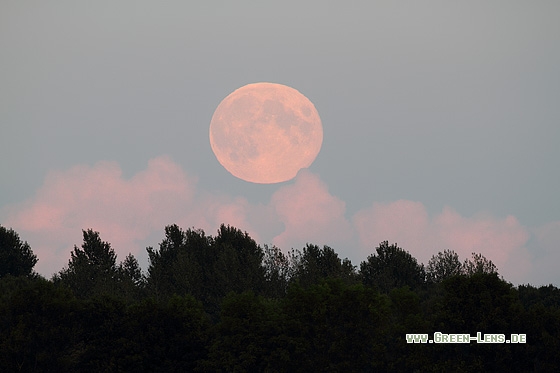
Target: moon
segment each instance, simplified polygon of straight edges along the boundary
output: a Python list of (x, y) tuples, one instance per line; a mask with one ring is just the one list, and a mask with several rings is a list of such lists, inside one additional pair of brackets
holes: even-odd
[(296, 89), (284, 85), (273, 83), (261, 82), (246, 85), (229, 94), (217, 107), (211, 120), (209, 134), (211, 147), (220, 164), (233, 175), (248, 182), (267, 184), (283, 182), (294, 178), (300, 169), (309, 167), (315, 159), (320, 150), (323, 139), (323, 132), (321, 120), (313, 103)]

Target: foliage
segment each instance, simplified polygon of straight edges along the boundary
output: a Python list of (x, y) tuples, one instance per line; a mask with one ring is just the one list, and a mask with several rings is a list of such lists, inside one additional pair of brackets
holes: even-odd
[(0, 278), (1, 278), (7, 275), (18, 276), (33, 276), (33, 269), (38, 260), (27, 242), (21, 242), (19, 235), (14, 230), (6, 228), (0, 225)]
[(55, 287), (51, 282), (40, 278), (28, 279), (29, 278), (8, 276), (0, 280), (0, 371), (6, 372), (25, 371), (72, 371), (71, 367), (80, 359), (82, 348), (78, 337), (80, 328), (78, 316), (79, 306), (74, 297), (64, 289)]
[[(528, 284), (516, 287), (500, 278), (494, 265), (480, 254), (460, 265), (457, 255), (449, 249), (432, 257), (426, 270), (406, 251), (385, 241), (361, 265), (358, 274), (348, 259), (340, 260), (333, 248), (310, 245), (284, 254), (278, 248), (260, 247), (248, 234), (229, 226), (221, 226), (215, 237), (208, 236), (202, 231), (172, 225), (165, 228), (165, 237), (157, 250), (147, 248), (150, 262), (147, 275), (143, 274), (134, 256), (129, 254), (120, 264), (110, 244), (101, 240), (97, 231), (85, 230), (82, 248), (74, 247), (68, 266), (50, 281), (27, 273), (20, 276), (4, 275), (0, 280), (0, 371), (54, 371), (61, 372), (90, 371), (148, 371), (153, 372), (214, 371), (231, 372), (256, 371), (279, 372), (322, 371), (464, 371), (558, 371), (560, 358), (560, 290), (552, 285), (537, 287)], [(428, 333), (431, 337), (434, 332), (477, 334), (527, 334), (527, 343), (408, 344), (404, 335), (410, 333)]]
[(80, 362), (81, 369), (88, 371), (145, 371), (178, 372), (191, 371), (196, 367), (196, 362), (206, 354), (206, 331), (208, 327), (208, 320), (199, 303), (191, 297), (173, 296), (165, 302), (141, 301), (128, 306), (117, 298), (96, 298), (86, 303), (87, 311), (82, 315), (83, 335), (87, 340), (87, 347)]
[(285, 317), (285, 329), (288, 337), (284, 343), (287, 358), (282, 365), (288, 367), (287, 371), (367, 371), (382, 367), (386, 352), (384, 336), (386, 334), (389, 309), (386, 298), (373, 289), (365, 287), (361, 284), (349, 284), (338, 278), (324, 280), (318, 284), (305, 288), (296, 284), (290, 288), (282, 307)]
[(265, 294), (270, 297), (276, 298), (285, 296), (289, 282), (293, 278), (294, 272), (294, 265), (293, 267), (290, 252), (287, 256), (278, 248), (274, 246), (270, 247), (264, 244), (263, 253), (264, 254), (262, 264), (264, 270), (265, 280)]
[(101, 240), (99, 233), (90, 229), (83, 232), (83, 243), (80, 249), (75, 245), (68, 264), (68, 267), (59, 272), (54, 278), (55, 282), (67, 287), (72, 290), (77, 297), (86, 298), (98, 294), (108, 294), (115, 293), (116, 289), (117, 268), (116, 263), (116, 254), (109, 243)]
[(468, 275), (472, 275), (478, 273), (490, 274), (493, 273), (498, 273), (497, 267), (493, 263), (492, 261), (485, 258), (482, 254), (478, 253), (479, 254), (472, 252), (472, 260), (466, 259), (463, 264), (462, 273)]
[(278, 367), (279, 360), (286, 356), (280, 343), (285, 339), (282, 329), (282, 318), (277, 301), (266, 299), (256, 295), (251, 291), (246, 291), (240, 294), (230, 293), (224, 298), (221, 307), (220, 319), (212, 330), (213, 337), (210, 343), (208, 359), (202, 362), (200, 367), (207, 371), (271, 371)]
[(139, 299), (145, 287), (145, 279), (143, 275), (137, 259), (133, 255), (129, 253), (123, 262), (120, 263), (117, 269), (117, 278), (119, 291), (124, 298), (131, 299)]
[(299, 282), (302, 286), (306, 287), (317, 283), (326, 278), (340, 278), (351, 282), (355, 280), (355, 276), (354, 267), (348, 259), (340, 260), (337, 253), (331, 247), (325, 246), (321, 249), (317, 245), (307, 244), (302, 252), (296, 251), (292, 252), (293, 272), (291, 280)]
[(96, 296), (119, 296), (130, 300), (139, 298), (144, 288), (145, 281), (137, 260), (132, 254), (128, 255), (125, 260), (117, 265), (117, 256), (110, 243), (102, 241), (98, 232), (89, 229), (83, 231), (83, 243), (81, 248), (74, 246), (68, 266), (53, 277), (53, 282), (58, 285), (69, 288), (77, 298), (86, 299)]
[(266, 271), (262, 264), (264, 254), (262, 250), (248, 234), (229, 226), (221, 225), (217, 237), (207, 237), (203, 231), (189, 229), (184, 231), (174, 224), (165, 228), (166, 236), (160, 245), (159, 251), (148, 247), (149, 263), (147, 281), (149, 291), (157, 298), (168, 298), (174, 294), (183, 295), (190, 294), (202, 301), (208, 311), (216, 315), (219, 311), (219, 306), (223, 297), (231, 291), (239, 292), (250, 290), (260, 293), (264, 291), (266, 287), (265, 283)]
[(391, 289), (406, 286), (413, 288), (417, 288), (424, 284), (425, 280), (425, 271), (423, 265), (419, 265), (416, 259), (412, 255), (395, 244), (389, 245), (387, 240), (380, 243), (376, 249), (376, 253), (369, 256), (366, 261), (361, 263), (360, 268), (360, 275), (364, 284), (368, 286), (373, 286), (379, 289), (384, 293), (388, 293)]
[(427, 280), (431, 282), (440, 282), (446, 279), (463, 273), (462, 266), (457, 253), (452, 250), (446, 249), (444, 252), (440, 252), (429, 260), (426, 270)]

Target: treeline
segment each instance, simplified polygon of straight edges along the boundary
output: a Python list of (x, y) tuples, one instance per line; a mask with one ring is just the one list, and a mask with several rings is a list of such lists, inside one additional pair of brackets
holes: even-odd
[[(206, 235), (202, 230), (180, 228), (172, 225), (165, 228), (165, 237), (158, 248), (148, 248), (149, 266), (144, 274), (131, 253), (119, 263), (114, 248), (93, 230), (83, 231), (83, 245), (74, 247), (68, 265), (48, 280), (33, 272), (37, 259), (27, 243), (21, 241), (17, 233), (0, 225), (0, 371), (106, 372), (185, 372), (189, 371), (232, 372), (323, 372), (416, 371), (420, 372), (537, 371), (557, 371), (560, 366), (560, 290), (553, 286), (512, 285), (500, 277), (493, 263), (479, 253), (461, 262), (455, 252), (446, 250), (433, 256), (425, 266), (397, 245), (383, 242), (357, 267), (327, 246), (306, 245), (303, 249), (283, 253), (278, 248), (258, 245), (249, 235), (233, 227), (222, 225), (215, 236)], [(407, 343), (406, 334), (428, 334), (431, 339), (435, 332), (477, 335), (503, 334), (508, 340), (511, 334), (526, 334), (527, 343), (469, 343), (463, 344)]]

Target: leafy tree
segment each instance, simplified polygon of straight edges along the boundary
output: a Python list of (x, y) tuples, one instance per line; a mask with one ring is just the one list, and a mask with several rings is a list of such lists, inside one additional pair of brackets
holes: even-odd
[(289, 281), (293, 276), (293, 266), (291, 266), (290, 255), (286, 255), (278, 248), (274, 246), (270, 247), (264, 244), (263, 253), (264, 254), (262, 264), (265, 274), (266, 288), (265, 293), (267, 296), (275, 298), (284, 296), (287, 290)]
[[(135, 257), (130, 254), (119, 264), (111, 246), (91, 230), (84, 231), (84, 242), (80, 248), (74, 247), (68, 266), (52, 278), (61, 287), (35, 275), (13, 276), (12, 271), (0, 277), (0, 372), (25, 371), (280, 371), (556, 371), (560, 360), (560, 290), (552, 285), (537, 287), (525, 284), (515, 288), (500, 278), (494, 265), (479, 253), (462, 265), (453, 251), (440, 252), (428, 262), (427, 273), (408, 252), (385, 241), (361, 265), (358, 275), (349, 260), (340, 260), (334, 249), (308, 244), (302, 251), (296, 250), (284, 254), (276, 247), (262, 249), (248, 234), (229, 226), (221, 226), (215, 237), (205, 235), (203, 231), (170, 225), (165, 230), (165, 237), (157, 249), (148, 248), (150, 266), (145, 279)], [(528, 343), (471, 344), (407, 344), (405, 333), (431, 333), (436, 332), (498, 334), (525, 333)], [(13, 241), (24, 246), (13, 231), (4, 230)], [(431, 281), (430, 286), (422, 286), (425, 276)]]
[(132, 299), (138, 299), (142, 290), (144, 289), (145, 284), (145, 280), (137, 259), (130, 253), (129, 253), (123, 262), (120, 263), (117, 270), (119, 283), (119, 290), (125, 298)]
[(458, 276), (452, 277), (442, 282), (444, 293), (444, 320), (448, 327), (459, 332), (479, 331), (484, 332), (508, 332), (508, 324), (510, 316), (520, 310), (521, 305), (518, 299), (517, 293), (513, 290), (513, 286), (498, 277), (497, 273), (476, 273), (471, 276)]
[(384, 360), (389, 311), (387, 297), (378, 293), (375, 289), (359, 284), (350, 284), (339, 278), (325, 280), (306, 288), (296, 283), (290, 287), (287, 296), (282, 302), (282, 310), (285, 320), (283, 329), (286, 336), (279, 341), (288, 358), (282, 364), (286, 371), (329, 371), (336, 372), (349, 371), (353, 372), (364, 371), (387, 371)]
[(205, 235), (203, 230), (188, 229), (184, 231), (176, 225), (170, 225), (165, 228), (165, 237), (159, 246), (159, 250), (147, 248), (150, 262), (148, 269), (147, 284), (149, 292), (157, 299), (167, 299), (175, 294), (180, 295), (190, 294), (207, 304), (212, 300), (213, 304), (219, 304), (219, 295), (217, 295), (219, 285), (216, 276), (214, 276), (216, 263), (218, 255), (213, 244), (213, 238)]
[(387, 293), (392, 289), (407, 286), (414, 289), (422, 285), (425, 280), (425, 271), (423, 265), (419, 265), (417, 261), (412, 255), (395, 244), (389, 245), (387, 241), (383, 241), (376, 249), (376, 254), (369, 255), (366, 261), (362, 262), (360, 266), (360, 273), (363, 283), (368, 286), (373, 286), (379, 288), (382, 292)]
[(481, 254), (477, 254), (473, 252), (472, 255), (472, 260), (467, 259), (463, 262), (462, 272), (467, 275), (472, 275), (476, 273), (486, 273), (484, 274), (498, 273), (497, 267), (493, 263), (492, 261), (487, 259)]
[(33, 269), (38, 260), (27, 242), (21, 242), (19, 235), (14, 230), (6, 228), (0, 225), (0, 278), (1, 278), (7, 275), (18, 276), (33, 276)]
[(407, 286), (392, 289), (388, 294), (391, 306), (390, 313), (390, 325), (387, 335), (388, 340), (385, 345), (388, 351), (386, 359), (391, 371), (430, 371), (429, 360), (426, 353), (433, 345), (407, 344), (403, 336), (409, 333), (426, 333), (433, 330), (430, 320), (426, 316), (422, 309), (421, 299), (417, 291), (412, 290)]
[[(478, 332), (482, 334), (503, 334), (508, 337), (512, 333), (526, 333), (520, 327), (520, 317), (522, 313), (522, 307), (515, 290), (512, 285), (499, 278), (497, 273), (475, 273), (469, 276), (456, 276), (448, 278), (440, 283), (443, 294), (437, 305), (433, 310), (433, 329), (445, 333), (463, 333), (474, 335)], [(527, 367), (515, 366), (516, 354), (512, 353), (517, 346), (513, 344), (494, 344), (490, 350), (485, 344), (473, 343), (469, 345), (453, 344), (436, 345), (432, 350), (431, 357), (433, 362), (438, 362), (439, 366), (451, 371), (461, 370), (465, 366), (474, 371), (502, 371), (506, 367), (514, 367), (518, 371), (528, 371)], [(449, 360), (447, 356), (455, 356), (456, 360)], [(527, 346), (518, 351), (526, 350)]]
[(51, 282), (39, 277), (35, 278), (17, 277), (6, 276), (0, 280), (0, 372), (12, 372), (21, 371), (28, 372), (39, 371), (48, 372), (52, 371), (63, 372), (78, 371), (73, 369), (81, 357), (82, 347), (80, 340), (80, 331), (78, 313), (80, 308), (76, 300), (68, 290), (55, 287)]
[(555, 307), (560, 309), (560, 289), (551, 284), (537, 288), (529, 284), (525, 285), (519, 285), (518, 287), (519, 297), (524, 307), (528, 308), (535, 304), (542, 304), (546, 307)]
[[(156, 250), (151, 247), (146, 248), (149, 258), (149, 264), (147, 273), (147, 285), (152, 295), (158, 299), (161, 297), (167, 297), (175, 293), (179, 293), (177, 281), (175, 274), (175, 267), (177, 263), (180, 252), (186, 251), (187, 241), (187, 237), (185, 232), (181, 228), (174, 224), (165, 227), (165, 237), (159, 245), (159, 250)], [(204, 232), (200, 231), (201, 236), (205, 239)], [(184, 281), (188, 281), (188, 277), (183, 275)], [(190, 289), (187, 289), (183, 292), (187, 293)]]
[(452, 250), (447, 249), (442, 252), (440, 252), (429, 260), (426, 270), (427, 280), (431, 282), (440, 282), (452, 276), (462, 274), (462, 266), (457, 253)]
[[(526, 290), (519, 293), (525, 304), (525, 311), (519, 316), (521, 321), (519, 329), (523, 331), (527, 336), (526, 350), (521, 352), (525, 355), (528, 362), (525, 371), (554, 371), (558, 370), (558, 363), (560, 360), (560, 307), (554, 304), (554, 300), (549, 298), (550, 294), (546, 294), (551, 290), (548, 286), (537, 289), (537, 297), (541, 300), (527, 303), (527, 294), (520, 294)], [(554, 289), (556, 293), (560, 292), (558, 288)]]
[(150, 300), (143, 301), (129, 311), (129, 317), (131, 324), (127, 336), (141, 352), (142, 357), (140, 370), (152, 372), (187, 372), (194, 371), (196, 364), (206, 356), (208, 343), (209, 319), (203, 308), (202, 304), (191, 296), (179, 296), (175, 295), (164, 302), (154, 302)]
[(161, 372), (188, 372), (193, 371), (198, 361), (205, 356), (206, 342), (206, 332), (208, 328), (208, 320), (200, 304), (190, 296), (183, 297), (173, 296), (166, 301), (156, 302), (150, 299), (127, 306), (121, 299), (112, 297), (98, 297), (88, 301), (80, 317), (83, 329), (84, 350), (76, 371), (138, 371)]
[(239, 229), (222, 224), (219, 229), (218, 233), (213, 242), (213, 246), (217, 256), (214, 276), (216, 276), (219, 282), (218, 286), (222, 289), (221, 298), (231, 291), (240, 293), (248, 290), (257, 293), (262, 293), (265, 279), (265, 270), (261, 263), (264, 257), (263, 249), (249, 236), (247, 232), (243, 232)]
[(264, 254), (262, 250), (249, 235), (233, 227), (221, 225), (215, 238), (208, 236), (201, 230), (190, 230), (184, 231), (176, 225), (166, 227), (166, 236), (160, 245), (160, 250), (147, 249), (150, 261), (147, 280), (150, 291), (157, 297), (168, 297), (174, 294), (182, 295), (190, 294), (202, 302), (210, 313), (217, 315), (222, 298), (231, 291), (239, 293), (248, 290), (260, 293), (266, 288), (265, 281), (265, 269), (262, 265)]
[(143, 279), (142, 273), (138, 262), (136, 258), (130, 253), (129, 253), (123, 262), (120, 263), (118, 270), (122, 278), (125, 278), (129, 280), (136, 286), (141, 286)]
[(319, 283), (321, 279), (332, 278), (339, 278), (347, 280), (351, 282), (355, 279), (354, 267), (348, 259), (341, 260), (336, 252), (328, 246), (324, 246), (321, 250), (318, 245), (307, 244), (302, 253), (298, 252), (292, 253), (293, 261), (293, 280), (297, 281), (304, 286), (309, 286), (313, 284)]
[(283, 325), (277, 301), (265, 299), (248, 290), (240, 294), (230, 293), (224, 298), (221, 307), (220, 318), (214, 329), (213, 338), (210, 345), (208, 359), (200, 366), (205, 371), (226, 371), (230, 372), (241, 371), (278, 371), (281, 365), (278, 359), (288, 354), (283, 350), (280, 342), (286, 339), (282, 329)]
[(85, 298), (97, 294), (114, 294), (117, 286), (118, 269), (116, 263), (116, 254), (109, 243), (101, 240), (98, 232), (89, 229), (83, 232), (83, 243), (81, 249), (76, 246), (74, 246), (67, 268), (62, 270), (53, 278), (56, 283), (60, 283), (68, 287), (79, 297)]

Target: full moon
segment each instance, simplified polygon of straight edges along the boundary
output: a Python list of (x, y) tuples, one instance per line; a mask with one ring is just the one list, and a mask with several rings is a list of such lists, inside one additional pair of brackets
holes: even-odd
[(219, 162), (234, 176), (249, 182), (265, 184), (282, 182), (294, 178), (299, 170), (310, 166), (320, 151), (323, 138), (323, 130), (319, 115), (312, 102), (297, 90), (281, 84), (260, 82), (243, 86), (230, 94), (219, 104), (212, 117), (209, 134), (211, 147)]

